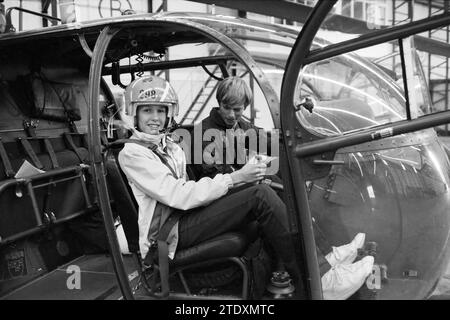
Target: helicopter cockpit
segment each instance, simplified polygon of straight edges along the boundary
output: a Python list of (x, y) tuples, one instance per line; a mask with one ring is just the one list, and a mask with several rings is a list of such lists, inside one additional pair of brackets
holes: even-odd
[[(413, 31), (402, 25), (386, 29), (387, 36), (370, 38), (370, 34), (333, 44), (327, 34), (314, 36), (336, 1), (319, 2), (309, 21), (301, 28), (282, 27), (244, 19), (189, 13), (167, 13), (152, 15), (132, 15), (0, 35), (0, 128), (0, 299), (107, 299), (188, 298), (192, 299), (225, 298), (262, 298), (266, 283), (255, 283), (257, 270), (249, 268), (248, 248), (259, 244), (255, 231), (241, 230), (184, 252), (169, 267), (169, 287), (170, 291), (154, 291), (149, 284), (157, 275), (144, 267), (136, 252), (136, 203), (117, 161), (117, 154), (128, 136), (120, 117), (124, 89), (132, 80), (147, 74), (157, 75), (171, 82), (179, 97), (181, 110), (174, 133), (190, 152), (195, 136), (190, 136), (194, 127), (215, 106), (214, 93), (220, 80), (231, 75), (240, 76), (251, 85), (255, 99), (243, 116), (275, 140), (272, 155), (279, 156), (281, 187), (289, 213), (291, 231), (298, 241), (294, 254), (304, 273), (304, 288), (299, 288), (301, 297), (316, 299), (322, 298), (314, 229), (333, 247), (347, 243), (358, 233), (365, 232), (367, 245), (358, 252), (375, 256), (374, 271), (352, 299), (406, 299), (427, 298), (444, 272), (449, 258), (448, 239), (450, 232), (449, 159), (432, 126), (444, 124), (450, 116), (433, 114), (420, 61), (414, 49), (413, 33), (444, 23), (436, 16), (427, 22), (419, 21)], [(381, 57), (361, 58), (359, 50), (381, 46), (384, 55), (387, 41), (396, 42), (398, 72)], [(410, 32), (398, 41), (399, 33)], [(405, 55), (404, 48), (409, 46), (411, 54)]]

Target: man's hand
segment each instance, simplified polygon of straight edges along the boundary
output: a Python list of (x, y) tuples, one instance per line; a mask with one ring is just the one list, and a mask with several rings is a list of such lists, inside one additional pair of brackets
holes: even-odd
[(267, 165), (272, 161), (278, 158), (276, 157), (272, 157), (260, 154), (257, 154), (255, 155), (249, 159), (248, 163), (255, 164), (259, 163), (263, 163)]
[(265, 177), (267, 166), (266, 164), (262, 163), (255, 164), (247, 163), (244, 167), (230, 174), (234, 185), (245, 183), (251, 183), (255, 182), (260, 181)]

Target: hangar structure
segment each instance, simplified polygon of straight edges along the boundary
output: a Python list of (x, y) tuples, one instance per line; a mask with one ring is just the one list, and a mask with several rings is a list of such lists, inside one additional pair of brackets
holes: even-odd
[[(176, 0), (130, 0), (100, 1), (74, 1), (80, 7), (89, 7), (97, 16), (91, 14), (87, 15), (80, 11), (80, 20), (86, 20), (85, 16), (94, 17), (105, 17), (118, 15), (121, 11), (131, 9), (139, 13), (156, 13), (170, 11), (191, 11), (222, 14), (227, 16), (248, 17), (262, 21), (291, 26), (298, 25), (305, 22), (307, 17), (318, 0), (252, 0), (248, 1), (228, 0), (195, 0), (190, 1)], [(420, 18), (441, 14), (449, 11), (450, 2), (442, 0), (349, 0), (343, 1), (336, 7), (336, 13), (333, 17), (333, 23), (327, 27), (347, 33), (363, 34), (376, 28), (398, 25)], [(415, 47), (422, 53), (421, 60), (428, 83), (433, 106), (436, 111), (448, 110), (450, 101), (448, 77), (449, 73), (450, 43), (449, 26), (426, 32), (415, 37)], [(21, 30), (57, 24), (60, 11), (58, 0), (51, 0), (13, 1), (3, 0), (10, 7), (20, 8), (37, 11), (56, 19), (45, 19), (29, 22), (30, 18), (26, 12), (12, 9), (9, 10), (17, 30)], [(190, 110), (199, 110), (202, 106), (201, 99), (209, 101), (208, 96), (211, 91), (207, 83), (205, 91), (202, 87), (197, 93), (198, 99), (194, 99), (179, 121), (186, 121)], [(397, 71), (400, 66), (394, 55), (396, 45), (392, 46), (392, 54), (376, 58), (380, 60), (391, 59), (390, 63)], [(449, 136), (450, 132), (447, 124), (437, 129), (441, 136)], [(191, 6), (190, 2), (205, 4), (205, 6)], [(255, 116), (254, 110), (247, 117), (252, 120)], [(375, 14), (370, 19), (371, 9)], [(28, 20), (28, 25), (23, 21)], [(367, 23), (368, 19), (373, 22)]]

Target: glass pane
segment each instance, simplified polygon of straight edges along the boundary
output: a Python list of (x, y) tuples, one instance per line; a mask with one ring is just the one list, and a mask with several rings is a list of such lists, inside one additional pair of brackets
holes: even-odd
[[(406, 50), (405, 54), (412, 54), (413, 58), (413, 79), (411, 83), (418, 110), (418, 115), (421, 116), (432, 113), (432, 104), (426, 75), (424, 71), (423, 54), (419, 52), (413, 47), (412, 51)], [(404, 90), (404, 83), (402, 77), (402, 70), (400, 52), (397, 40), (396, 41), (390, 43), (392, 49), (391, 53), (379, 58), (371, 59), (373, 63), (374, 63), (394, 79), (397, 84)], [(363, 50), (360, 50), (356, 53), (362, 53)]]
[(366, 233), (365, 244), (355, 261), (369, 250), (376, 249), (374, 273), (353, 297), (363, 299), (409, 299), (422, 298), (429, 294), (447, 264), (449, 253), (447, 241), (450, 227), (450, 216), (447, 209), (450, 204), (449, 183), (450, 169), (448, 159), (433, 130), (423, 131), (338, 150), (334, 160), (342, 160), (344, 165), (334, 165), (326, 177), (307, 182), (311, 211), (315, 222), (316, 234), (322, 235), (315, 240), (324, 255), (328, 253), (327, 247), (347, 244), (359, 233)]
[[(333, 58), (313, 63), (304, 67), (299, 75), (294, 96), (294, 106), (298, 109), (297, 118), (309, 130), (324, 135), (336, 135), (363, 128), (380, 125), (386, 123), (406, 119), (406, 104), (403, 90), (400, 84), (404, 81), (401, 77), (378, 66), (354, 54), (345, 54)], [(375, 52), (383, 56), (389, 49), (389, 44), (365, 49), (366, 52)], [(314, 107), (312, 111), (300, 106), (307, 99), (312, 99)]]
[(168, 16), (176, 18), (189, 20), (203, 24), (218, 31), (234, 40), (252, 40), (291, 46), (293, 45), (300, 30), (300, 27), (291, 26), (291, 27), (262, 23), (258, 21), (226, 16), (211, 16), (199, 13), (169, 13)]

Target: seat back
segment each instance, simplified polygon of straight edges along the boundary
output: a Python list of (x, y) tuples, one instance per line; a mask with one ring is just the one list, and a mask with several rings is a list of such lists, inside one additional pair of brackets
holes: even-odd
[[(179, 143), (186, 152), (186, 171), (188, 176), (190, 180), (197, 181), (201, 178), (201, 166), (194, 164), (194, 154), (195, 150), (194, 143), (194, 125), (184, 125), (186, 126), (181, 126), (176, 129), (186, 130), (191, 139), (183, 140)], [(177, 134), (176, 130), (174, 134)]]
[(139, 252), (139, 238), (138, 215), (138, 206), (130, 187), (126, 176), (120, 167), (118, 160), (118, 155), (122, 148), (112, 148), (108, 150), (106, 160), (107, 180), (112, 199), (113, 198), (116, 211), (121, 221), (128, 244), (128, 248), (130, 252), (135, 253)]

